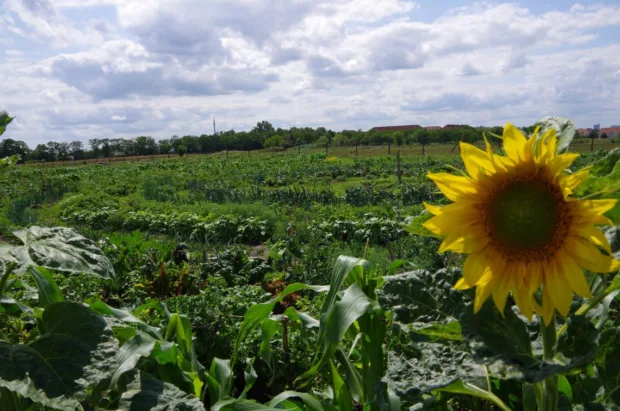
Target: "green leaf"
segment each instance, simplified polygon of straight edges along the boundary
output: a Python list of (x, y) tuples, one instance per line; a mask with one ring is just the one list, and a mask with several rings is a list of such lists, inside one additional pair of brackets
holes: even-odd
[(231, 360), (231, 364), (236, 363), (238, 352), (242, 342), (246, 339), (249, 334), (263, 323), (269, 317), (275, 306), (275, 304), (283, 299), (288, 295), (303, 290), (312, 290), (318, 292), (328, 291), (329, 287), (308, 285), (300, 283), (295, 283), (287, 286), (279, 295), (264, 303), (256, 304), (252, 306), (247, 310), (242, 323), (235, 343)]
[(62, 295), (58, 286), (54, 280), (51, 272), (43, 267), (29, 267), (28, 272), (34, 280), (37, 286), (40, 307), (45, 307), (50, 304), (63, 301)]
[(272, 399), (268, 405), (272, 408), (276, 408), (277, 405), (288, 399), (293, 398), (297, 398), (301, 399), (306, 407), (306, 411), (325, 411), (320, 401), (310, 394), (292, 391), (284, 391)]
[(113, 386), (117, 383), (122, 374), (133, 369), (141, 358), (150, 356), (155, 346), (155, 340), (146, 334), (143, 333), (139, 333), (124, 343), (119, 352), (119, 356), (118, 365), (112, 376), (110, 384)]
[(127, 386), (120, 399), (119, 404), (119, 410), (138, 411), (205, 411), (203, 404), (194, 396), (187, 394), (171, 384), (163, 382), (145, 373), (135, 372), (133, 379)]
[(250, 400), (240, 399), (231, 399), (225, 400), (219, 402), (214, 405), (211, 411), (276, 411), (282, 411), (282, 408), (274, 408), (263, 405)]
[(6, 111), (2, 110), (4, 111), (0, 111), (0, 136), (5, 132), (6, 128), (8, 125), (14, 118), (9, 117)]
[(601, 336), (600, 341), (600, 349), (595, 362), (600, 377), (603, 382), (605, 393), (603, 402), (608, 402), (620, 407), (620, 361), (618, 360), (620, 357), (620, 328), (615, 327), (604, 331)]
[(111, 307), (99, 300), (92, 301), (89, 301), (89, 307), (94, 311), (102, 315), (108, 315), (128, 324), (134, 324), (141, 330), (152, 336), (154, 338), (159, 340), (163, 339), (159, 328), (148, 325), (127, 311)]
[(232, 375), (232, 371), (230, 366), (230, 362), (231, 361), (217, 358), (214, 358), (212, 362), (211, 366), (209, 370), (209, 375), (217, 381), (219, 390), (217, 398), (221, 399), (226, 398), (230, 396), (231, 387), (230, 383)]
[(567, 118), (550, 116), (551, 117), (545, 117), (538, 121), (537, 125), (541, 127), (540, 136), (541, 136), (549, 129), (555, 129), (557, 137), (557, 152), (560, 153), (567, 151), (575, 135), (575, 126), (573, 121)]
[(330, 314), (321, 325), (321, 330), (323, 330), (324, 339), (322, 349), (316, 356), (312, 367), (300, 377), (302, 379), (307, 378), (317, 373), (335, 353), (345, 333), (356, 320), (366, 313), (373, 302), (354, 282), (345, 292), (341, 300), (334, 304), (334, 309), (330, 310)]
[(492, 403), (502, 410), (507, 411), (511, 411), (511, 409), (496, 396), (491, 392), (482, 389), (472, 384), (468, 383), (464, 383), (460, 380), (453, 383), (448, 386), (438, 389), (437, 391), (450, 393), (457, 394), (463, 394), (475, 397), (484, 399)]
[(571, 400), (573, 399), (573, 395), (571, 385), (567, 378), (563, 375), (559, 375), (561, 376), (558, 376), (558, 390)]
[(460, 276), (460, 271), (443, 269), (435, 272), (421, 270), (385, 277), (385, 284), (377, 293), (381, 307), (392, 312), (394, 331), (399, 343), (392, 345), (392, 350), (388, 352), (387, 369), (384, 380), (403, 399), (414, 402), (420, 400), (419, 395), (448, 386), (462, 379), (466, 382), (473, 382), (486, 377), (485, 369), (474, 361), (469, 345), (455, 332), (461, 327), (458, 319), (466, 309), (467, 294), (453, 289), (454, 285)]
[(34, 226), (26, 230), (22, 230), (14, 233), (18, 238), (22, 239), (24, 245), (9, 248), (3, 247), (3, 253), (2, 257), (19, 263), (24, 270), (30, 266), (38, 266), (65, 273), (83, 273), (95, 275), (105, 278), (114, 278), (114, 270), (111, 263), (94, 242), (80, 235), (72, 229), (66, 228), (45, 228)]
[(81, 304), (62, 302), (47, 305), (39, 324), (41, 336), (27, 345), (16, 345), (0, 341), (0, 386), (4, 387), (36, 402), (53, 408), (73, 409), (88, 396), (90, 387), (111, 376), (116, 366), (118, 346), (110, 329), (103, 318)]

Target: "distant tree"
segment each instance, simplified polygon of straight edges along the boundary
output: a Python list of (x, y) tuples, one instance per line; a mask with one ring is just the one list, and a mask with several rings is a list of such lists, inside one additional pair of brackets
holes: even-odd
[(166, 142), (160, 142), (159, 145), (159, 153), (162, 154), (168, 154), (172, 151), (172, 147), (173, 148), (171, 144)]
[(425, 129), (421, 129), (416, 131), (416, 140), (422, 147), (422, 155), (425, 155), (425, 147), (429, 144), (430, 144), (431, 140), (429, 131)]
[(266, 139), (264, 143), (264, 147), (267, 148), (276, 148), (281, 147), (283, 146), (285, 141), (283, 136), (282, 135), (278, 135), (276, 134)]
[(69, 152), (72, 157), (76, 160), (79, 160), (84, 158), (84, 146), (82, 142), (80, 141), (74, 141), (70, 143), (69, 144)]
[(608, 134), (604, 132), (603, 132), (600, 137), (600, 138), (605, 139), (609, 138), (608, 137)]
[(183, 145), (178, 145), (176, 149), (177, 154), (181, 157), (185, 156), (186, 153), (187, 155), (187, 146)]
[(23, 160), (27, 154), (28, 155), (30, 151), (26, 143), (22, 141), (10, 139), (5, 139), (0, 141), (0, 158), (9, 157), (15, 155), (19, 155)]
[(400, 146), (404, 143), (405, 139), (403, 132), (397, 131), (392, 134), (392, 139), (395, 144), (399, 146)]

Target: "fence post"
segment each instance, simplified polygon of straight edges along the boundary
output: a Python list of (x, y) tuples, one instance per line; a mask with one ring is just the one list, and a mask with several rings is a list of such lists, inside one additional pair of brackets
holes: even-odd
[(402, 176), (401, 163), (400, 150), (398, 150), (396, 155), (397, 171), (396, 171), (399, 184), (402, 184)]

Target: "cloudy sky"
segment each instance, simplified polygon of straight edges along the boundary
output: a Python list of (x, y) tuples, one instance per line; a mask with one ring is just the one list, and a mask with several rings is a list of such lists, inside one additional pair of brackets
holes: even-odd
[(26, 141), (31, 146), (44, 141), (151, 135), (161, 139), (176, 135), (211, 133), (213, 115), (219, 129), (247, 130), (263, 118), (278, 127), (323, 126), (334, 129), (366, 129), (378, 125), (467, 123), (473, 125), (528, 124), (545, 115), (571, 116), (579, 126), (620, 124), (620, 1), (525, 0), (512, 2), (477, 2), (453, 0), (0, 0), (0, 108), (18, 117), (4, 136)]

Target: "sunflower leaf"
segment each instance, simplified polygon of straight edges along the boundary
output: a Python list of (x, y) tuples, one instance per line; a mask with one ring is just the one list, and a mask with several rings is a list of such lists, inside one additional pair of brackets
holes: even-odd
[(56, 409), (75, 409), (89, 394), (92, 387), (111, 376), (117, 360), (118, 345), (110, 329), (102, 317), (80, 304), (63, 302), (49, 304), (43, 313), (39, 327), (41, 334), (38, 338), (28, 344), (14, 344), (0, 341), (0, 386), (17, 393), (38, 403)]

